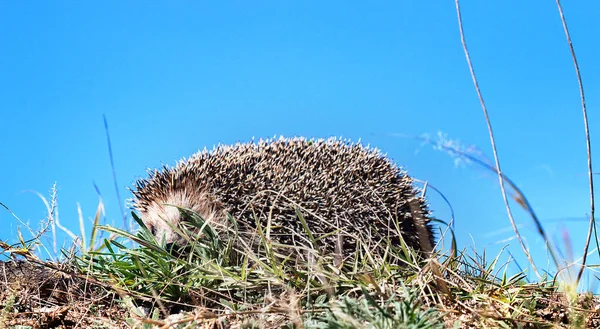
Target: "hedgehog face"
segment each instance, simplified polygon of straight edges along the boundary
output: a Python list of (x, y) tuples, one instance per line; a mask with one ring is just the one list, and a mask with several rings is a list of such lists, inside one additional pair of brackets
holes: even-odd
[(169, 197), (164, 200), (157, 200), (153, 202), (146, 208), (141, 210), (142, 220), (146, 226), (156, 238), (161, 245), (185, 246), (189, 244), (189, 239), (179, 234), (182, 230), (183, 219), (181, 214), (180, 209), (187, 209), (194, 212), (212, 225), (217, 224), (225, 216), (219, 216), (220, 213), (218, 204), (205, 195), (189, 195), (183, 192), (169, 193)]
[(180, 210), (174, 205), (169, 203), (161, 204), (155, 203), (144, 212), (141, 213), (143, 221), (146, 226), (156, 238), (159, 244), (164, 245), (168, 245), (172, 244), (177, 245), (185, 245), (185, 240), (181, 235), (176, 232), (175, 228), (180, 227), (181, 221), (181, 217)]

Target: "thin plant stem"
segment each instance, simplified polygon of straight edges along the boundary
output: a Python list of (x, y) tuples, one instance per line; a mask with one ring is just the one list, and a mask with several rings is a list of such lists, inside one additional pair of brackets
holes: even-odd
[(120, 211), (121, 215), (123, 218), (123, 227), (126, 228), (127, 226), (127, 218), (123, 208), (122, 201), (120, 194), (120, 190), (117, 181), (116, 171), (115, 168), (111, 142), (110, 137), (107, 120), (105, 115), (103, 115), (104, 126), (107, 140), (107, 143), (112, 174), (117, 197)]
[(582, 264), (577, 276), (576, 284), (578, 285), (581, 279), (586, 263), (592, 232), (595, 232), (595, 238), (597, 247), (600, 249), (595, 223), (594, 181), (593, 176), (591, 150), (591, 141), (590, 137), (585, 96), (583, 84), (577, 59), (572, 42), (560, 1), (561, 0), (556, 0), (556, 2), (565, 34), (570, 50), (571, 55), (573, 60), (578, 82), (585, 130), (587, 151), (587, 160), (589, 180), (590, 196), (590, 218), (587, 236), (583, 254)]
[(538, 271), (528, 250), (524, 243), (514, 220), (505, 188), (503, 175), (501, 170), (499, 158), (497, 152), (492, 126), (486, 106), (481, 92), (478, 83), (470, 57), (465, 38), (460, 8), (459, 0), (455, 0), (458, 22), (462, 44), (471, 75), (479, 100), (483, 110), (490, 139), (499, 181), (500, 187), (507, 212), (509, 218), (514, 231), (521, 246), (533, 269), (538, 278), (542, 278)]
[[(559, 259), (552, 245), (540, 220), (525, 194), (518, 186), (515, 182), (511, 180), (508, 176), (503, 174), (502, 176), (506, 184), (513, 190), (515, 194), (514, 198), (516, 202), (524, 208), (533, 220), (538, 232), (542, 237), (555, 265), (559, 268)], [(455, 147), (443, 145), (436, 145), (442, 150), (449, 152), (454, 155), (461, 157), (482, 167), (493, 172), (497, 175), (498, 171), (493, 165), (468, 153), (462, 151)], [(427, 139), (419, 137), (416, 138), (428, 143), (433, 143)]]

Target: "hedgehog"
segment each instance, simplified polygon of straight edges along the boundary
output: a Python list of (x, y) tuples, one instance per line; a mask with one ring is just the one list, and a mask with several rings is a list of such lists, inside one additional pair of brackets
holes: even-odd
[(323, 254), (335, 252), (350, 255), (357, 251), (357, 241), (368, 241), (372, 246), (389, 245), (399, 246), (403, 244), (421, 253), (429, 253), (433, 250), (434, 238), (428, 206), (419, 189), (413, 186), (413, 179), (378, 149), (338, 138), (310, 139), (300, 137), (286, 138), (282, 137), (230, 145), (220, 145), (209, 151), (203, 150), (173, 165), (147, 171), (150, 177), (138, 179), (133, 190), (133, 206), (139, 213), (144, 224), (163, 245), (184, 246), (188, 241), (173, 229), (186, 219), (181, 209), (188, 209), (197, 214), (222, 235), (232, 230), (231, 218), (235, 219), (235, 228), (246, 234), (254, 234), (268, 226), (269, 238), (283, 245), (297, 244), (299, 240), (314, 247), (312, 243), (317, 240)]

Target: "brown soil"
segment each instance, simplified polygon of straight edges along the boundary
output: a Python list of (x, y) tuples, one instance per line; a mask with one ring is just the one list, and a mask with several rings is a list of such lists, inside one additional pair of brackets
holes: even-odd
[(18, 325), (33, 328), (128, 328), (124, 320), (128, 313), (114, 302), (115, 294), (84, 279), (67, 274), (75, 272), (71, 269), (67, 268), (65, 264), (51, 264), (55, 269), (25, 261), (0, 262), (0, 328), (12, 328)]

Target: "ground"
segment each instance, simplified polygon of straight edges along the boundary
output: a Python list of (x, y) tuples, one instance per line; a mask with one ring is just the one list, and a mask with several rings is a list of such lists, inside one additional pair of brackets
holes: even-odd
[[(122, 328), (141, 327), (145, 323), (147, 328), (169, 328), (166, 324), (170, 322), (188, 323), (196, 318), (196, 328), (236, 328), (249, 319), (260, 318), (261, 325), (255, 328), (278, 328), (293, 321), (285, 305), (278, 305), (283, 299), (273, 303), (267, 311), (264, 307), (254, 312), (247, 311), (238, 313), (220, 314), (216, 311), (200, 307), (190, 309), (186, 312), (165, 317), (158, 316), (154, 321), (148, 317), (143, 319), (136, 316), (140, 308), (128, 307), (127, 299), (122, 292), (92, 278), (84, 276), (65, 263), (50, 263), (22, 260), (16, 261), (12, 260), (0, 263), (0, 328)], [(460, 321), (460, 328), (479, 328), (483, 318), (504, 323), (510, 327), (535, 328), (596, 328), (600, 326), (600, 299), (589, 294), (581, 294), (576, 306), (569, 307), (566, 296), (561, 293), (549, 290), (545, 292), (538, 287), (531, 286), (529, 290), (524, 286), (517, 293), (522, 300), (527, 300), (522, 296), (528, 293), (531, 300), (535, 302), (533, 313), (528, 316), (519, 316), (512, 305), (506, 300), (506, 291), (497, 290), (497, 299), (489, 294), (478, 299), (471, 295), (466, 298), (455, 293), (452, 300), (445, 298), (434, 307), (446, 314), (443, 318), (446, 327), (452, 327), (456, 321)], [(578, 312), (585, 323), (576, 324), (572, 316), (573, 312)]]

